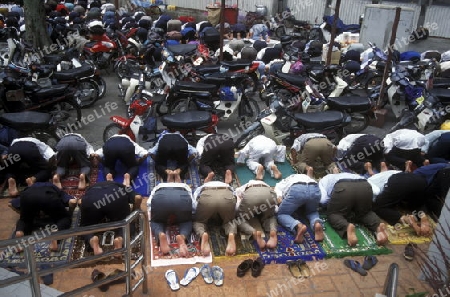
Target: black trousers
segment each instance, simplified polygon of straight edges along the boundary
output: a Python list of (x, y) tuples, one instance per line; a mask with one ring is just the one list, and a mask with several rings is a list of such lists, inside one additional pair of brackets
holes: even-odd
[(202, 176), (205, 177), (211, 172), (219, 172), (225, 174), (226, 170), (231, 170), (229, 171), (234, 172), (235, 168), (234, 148), (234, 144), (232, 139), (223, 140), (222, 135), (209, 135), (205, 141), (204, 146), (204, 150), (201, 156), (199, 164), (199, 171)]
[(38, 148), (35, 143), (28, 141), (20, 141), (15, 143), (9, 148), (8, 153), (13, 156), (18, 155), (15, 159), (19, 160), (11, 163), (6, 169), (7, 171), (7, 178), (11, 177), (15, 178), (18, 182), (23, 183), (26, 178), (33, 176), (36, 178), (36, 182), (44, 182), (48, 181), (51, 177), (51, 168), (49, 164), (46, 159), (42, 156)]
[[(112, 221), (119, 221), (125, 219), (130, 213), (130, 203), (134, 204), (135, 192), (121, 184), (114, 182), (106, 182), (97, 183), (87, 189), (82, 199), (81, 209), (81, 226), (88, 226), (98, 224), (105, 220)], [(121, 228), (120, 229), (114, 230), (116, 237), (124, 235)], [(87, 245), (89, 245), (89, 241), (94, 235), (90, 234), (84, 236)]]
[(424, 207), (426, 202), (426, 193), (427, 183), (425, 179), (421, 176), (411, 173), (400, 172), (391, 176), (382, 191), (377, 197), (373, 205), (373, 211), (382, 219), (392, 226), (399, 222), (402, 215), (400, 211), (397, 208), (401, 206), (409, 210), (424, 211)]
[(16, 231), (23, 231), (26, 235), (30, 234), (35, 228), (34, 222), (41, 211), (48, 216), (53, 223), (58, 227), (58, 230), (69, 229), (71, 222), (71, 215), (66, 209), (65, 204), (62, 199), (62, 193), (53, 187), (51, 186), (42, 186), (36, 187), (32, 186), (25, 189), (20, 196), (20, 218), (16, 225)]
[(409, 160), (411, 160), (416, 167), (420, 167), (423, 166), (423, 163), (426, 159), (422, 156), (420, 148), (408, 150), (400, 149), (396, 147), (393, 147), (389, 153), (385, 154), (386, 161), (392, 165), (393, 165), (403, 171), (405, 170), (405, 162)]
[[(189, 165), (188, 156), (188, 144), (186, 140), (181, 135), (175, 134), (167, 134), (162, 137), (159, 141), (158, 148), (155, 158), (155, 169), (158, 174), (165, 180), (167, 180), (167, 175), (165, 171), (169, 169), (173, 170), (179, 168), (181, 171), (179, 176), (183, 179), (188, 170)], [(173, 167), (172, 164), (177, 164)]]
[(118, 160), (124, 165), (126, 169), (126, 173), (130, 173), (131, 180), (133, 180), (138, 176), (139, 170), (139, 165), (136, 159), (135, 154), (135, 148), (133, 144), (127, 138), (119, 137), (112, 137), (104, 144), (103, 149), (104, 157), (103, 161), (104, 171), (104, 176), (106, 180), (106, 174), (111, 173), (115, 178), (116, 172), (116, 164)]
[(436, 221), (439, 217), (446, 198), (448, 192), (450, 187), (450, 167), (447, 167), (438, 171), (432, 181), (428, 186), (426, 190), (426, 207), (429, 213)]
[(428, 157), (430, 161), (430, 163), (446, 163), (450, 162), (450, 132), (448, 132), (441, 135), (437, 142), (433, 144), (434, 145), (430, 147), (428, 151)]
[(359, 174), (363, 174), (365, 172), (364, 167), (364, 163), (371, 162), (376, 169), (380, 170), (380, 163), (384, 160), (383, 148), (381, 144), (382, 139), (374, 135), (364, 135), (357, 138), (353, 143), (343, 158), (340, 162), (341, 164)]
[(364, 179), (357, 179), (359, 180), (343, 181), (337, 182), (334, 187), (329, 201), (327, 207), (327, 214), (330, 225), (342, 238), (346, 238), (347, 228), (350, 222), (350, 218), (353, 216), (355, 223), (360, 223), (364, 225), (371, 231), (375, 232), (380, 223), (380, 219), (372, 210), (372, 200), (373, 194), (371, 185)]

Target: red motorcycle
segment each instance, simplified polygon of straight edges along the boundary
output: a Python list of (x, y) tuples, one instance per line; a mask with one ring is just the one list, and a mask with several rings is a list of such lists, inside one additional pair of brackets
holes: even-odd
[(83, 51), (84, 58), (90, 60), (100, 69), (108, 69), (111, 65), (112, 61), (117, 54), (118, 44), (106, 34), (106, 31), (101, 23), (99, 24), (94, 20), (93, 25), (89, 25), (90, 39), (91, 41), (86, 43), (84, 46)]

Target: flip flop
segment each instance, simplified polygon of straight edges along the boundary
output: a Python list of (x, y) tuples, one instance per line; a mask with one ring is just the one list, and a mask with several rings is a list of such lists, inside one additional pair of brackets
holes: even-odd
[(178, 283), (179, 279), (174, 270), (170, 269), (171, 270), (167, 270), (165, 274), (165, 277), (169, 286), (172, 291), (176, 291), (180, 289), (180, 287)]
[(358, 272), (361, 276), (365, 276), (367, 275), (367, 271), (363, 269), (361, 265), (358, 261), (354, 260), (351, 260), (348, 259), (344, 260), (344, 265), (356, 272)]
[(218, 266), (214, 266), (212, 267), (212, 271), (214, 282), (214, 284), (217, 286), (222, 286), (223, 284), (224, 277), (224, 273), (222, 268)]
[(212, 284), (214, 281), (212, 272), (211, 267), (207, 264), (205, 264), (201, 267), (200, 272), (201, 274), (206, 284)]
[(186, 270), (185, 274), (183, 278), (180, 282), (180, 285), (186, 286), (190, 283), (199, 275), (200, 269), (197, 267), (193, 267), (191, 268)]
[[(96, 269), (95, 268), (92, 272), (91, 277), (92, 281), (95, 282), (100, 281), (106, 278), (106, 274)], [(105, 285), (101, 285), (99, 288), (102, 292), (106, 292), (109, 288), (109, 284), (103, 284)]]
[(374, 256), (366, 256), (364, 259), (364, 264), (363, 262), (362, 268), (365, 270), (369, 270), (375, 266), (378, 262), (378, 259)]
[(304, 260), (299, 259), (298, 261), (297, 259), (297, 264), (302, 276), (306, 278), (310, 277), (311, 274), (309, 266), (308, 266)]
[(302, 276), (302, 272), (301, 274), (300, 268), (297, 262), (298, 261), (292, 260), (288, 260), (287, 262), (286, 260), (286, 265), (287, 265), (290, 272), (292, 276), (296, 278), (301, 278)]

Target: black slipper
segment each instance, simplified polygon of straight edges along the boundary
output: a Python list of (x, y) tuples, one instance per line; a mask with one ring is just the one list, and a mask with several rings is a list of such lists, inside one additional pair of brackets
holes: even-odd
[[(96, 269), (95, 268), (92, 272), (91, 277), (92, 281), (95, 282), (100, 281), (106, 278), (106, 274)], [(106, 284), (99, 287), (99, 288), (102, 292), (106, 292), (109, 288), (109, 284)]]
[(366, 256), (364, 259), (364, 264), (363, 262), (362, 268), (366, 270), (370, 270), (372, 268), (378, 263), (378, 259), (374, 256)]
[(358, 272), (361, 276), (365, 276), (367, 275), (367, 271), (363, 269), (361, 265), (358, 261), (354, 260), (351, 260), (348, 259), (344, 260), (344, 265), (356, 272)]

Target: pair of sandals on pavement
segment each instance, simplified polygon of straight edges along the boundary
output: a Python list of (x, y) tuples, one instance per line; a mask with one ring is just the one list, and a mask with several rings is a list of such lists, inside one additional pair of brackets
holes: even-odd
[(309, 268), (309, 267), (304, 260), (300, 259), (296, 260), (290, 260), (286, 261), (286, 264), (292, 276), (296, 278), (307, 278), (311, 276), (311, 272)]
[(177, 291), (180, 289), (180, 285), (185, 286), (189, 284), (200, 274), (201, 274), (206, 284), (211, 284), (213, 283), (217, 286), (223, 286), (224, 274), (222, 267), (216, 266), (210, 267), (207, 263), (200, 268), (196, 267), (190, 268), (186, 270), (184, 277), (180, 281), (175, 271), (171, 269), (166, 271), (165, 276), (167, 282), (169, 286), (172, 291)]
[(364, 256), (364, 261), (362, 265), (359, 261), (349, 259), (345, 259), (344, 261), (344, 265), (349, 268), (358, 273), (362, 276), (366, 276), (367, 275), (367, 271), (374, 267), (378, 262), (378, 259), (374, 256)]

